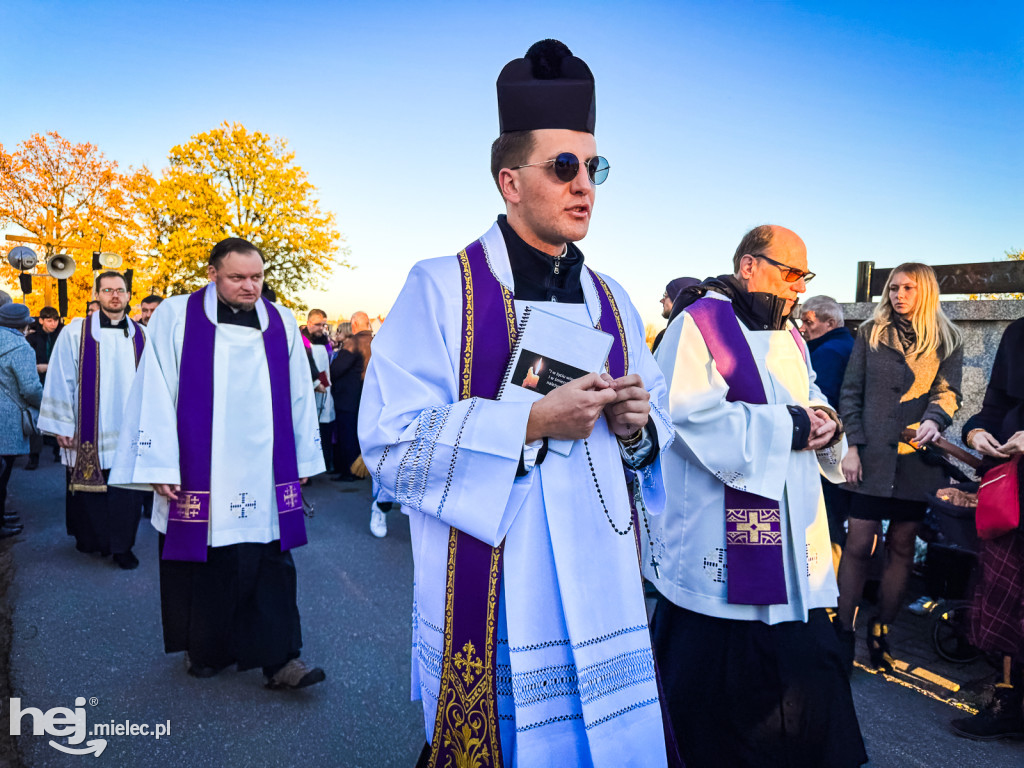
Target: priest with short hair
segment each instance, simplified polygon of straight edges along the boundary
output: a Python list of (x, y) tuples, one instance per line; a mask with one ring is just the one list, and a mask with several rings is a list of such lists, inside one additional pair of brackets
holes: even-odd
[(107, 486), (122, 425), (122, 414), (147, 340), (141, 327), (127, 316), (129, 294), (125, 276), (112, 270), (97, 275), (94, 287), (100, 309), (85, 319), (73, 319), (56, 338), (48, 364), (38, 424), (40, 431), (55, 435), (67, 470), (66, 521), (68, 534), (75, 538), (78, 551), (109, 556), (124, 570), (134, 569), (140, 564), (133, 552), (144, 497), (136, 491)]
[(207, 272), (210, 283), (192, 294), (167, 298), (147, 328), (150, 340), (127, 404), (111, 482), (137, 488), (150, 487), (158, 493), (151, 522), (159, 532), (161, 609), (166, 653), (185, 651), (186, 669), (194, 677), (211, 677), (232, 664), (240, 670), (261, 667), (269, 689), (300, 689), (326, 679), (324, 671), (300, 661), (301, 637), (295, 565), (290, 550), (307, 543), (300, 480), (325, 470), (307, 357), (298, 325), (289, 312), (260, 296), (264, 274), (263, 255), (252, 243), (231, 237), (212, 247)]
[[(610, 168), (595, 146), (595, 81), (588, 66), (559, 41), (544, 40), (504, 68), (497, 81), (500, 135), (492, 147), (492, 174), (508, 211), (486, 233), (452, 256), (417, 262), (375, 339), (359, 412), (359, 440), (381, 501), (398, 501), (409, 518), (415, 565), (412, 695), (422, 701), (426, 741), (420, 765), (591, 766), (675, 766), (661, 707), (638, 560), (638, 538), (663, 501), (659, 454), (671, 440), (663, 378), (646, 346), (643, 324), (621, 285), (587, 267), (576, 243), (587, 234), (598, 186)], [(586, 366), (536, 400), (502, 397), (501, 381), (520, 340), (530, 331), (530, 312), (552, 324), (540, 342), (573, 343), (604, 331), (611, 352)]]

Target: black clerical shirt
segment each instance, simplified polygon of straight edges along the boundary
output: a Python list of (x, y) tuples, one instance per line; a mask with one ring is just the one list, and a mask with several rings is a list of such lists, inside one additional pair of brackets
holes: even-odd
[(568, 243), (564, 255), (555, 257), (545, 253), (525, 242), (508, 223), (504, 213), (496, 219), (505, 241), (514, 280), (514, 298), (523, 301), (551, 301), (563, 303), (585, 303), (581, 281), (584, 259), (582, 252), (572, 243)]
[(217, 305), (217, 320), (219, 324), (230, 324), (253, 328), (257, 330), (262, 330), (260, 324), (258, 316), (255, 308), (250, 310), (236, 310), (229, 306), (218, 298)]

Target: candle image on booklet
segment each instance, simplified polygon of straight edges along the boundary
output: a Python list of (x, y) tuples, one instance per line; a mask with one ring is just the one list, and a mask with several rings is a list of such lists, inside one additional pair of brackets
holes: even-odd
[(557, 387), (585, 375), (589, 372), (560, 361), (541, 355), (524, 348), (511, 378), (512, 384), (532, 390), (544, 396)]
[[(592, 326), (583, 325), (529, 305), (525, 310), (518, 329), (518, 337), (498, 393), (498, 400), (532, 401), (541, 398), (560, 386), (590, 373), (603, 371), (613, 341), (612, 336)], [(568, 457), (574, 441), (549, 439), (548, 443), (549, 451)]]

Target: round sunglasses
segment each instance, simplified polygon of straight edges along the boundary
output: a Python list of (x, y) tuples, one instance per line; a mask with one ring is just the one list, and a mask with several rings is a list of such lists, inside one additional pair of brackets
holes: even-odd
[[(560, 181), (568, 183), (574, 180), (579, 173), (581, 162), (574, 153), (564, 152), (552, 159), (535, 163), (520, 165), (509, 169), (516, 170), (523, 168), (553, 164), (554, 173)], [(586, 161), (587, 176), (594, 185), (601, 185), (607, 178), (610, 167), (605, 157), (595, 156)]]

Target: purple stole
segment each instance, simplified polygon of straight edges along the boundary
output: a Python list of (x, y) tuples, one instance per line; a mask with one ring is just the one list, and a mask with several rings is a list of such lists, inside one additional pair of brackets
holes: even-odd
[[(181, 488), (176, 501), (171, 501), (162, 559), (206, 562), (209, 522), (214, 380), (214, 351), (217, 326), (207, 318), (204, 307), (205, 288), (192, 293), (188, 300), (180, 365), (178, 399), (176, 411), (181, 473)], [(284, 324), (276, 309), (264, 299), (269, 327), (262, 334), (269, 372), (274, 435), (273, 442), (273, 467), (281, 549), (285, 551), (307, 543), (291, 410), (289, 352)]]
[[(725, 485), (726, 560), (728, 569), (727, 597), (729, 604), (766, 605), (788, 603), (781, 539), (781, 516), (779, 502)], [(701, 333), (718, 370), (728, 385), (727, 401), (757, 404), (767, 404), (764, 387), (748, 344), (730, 302), (711, 298), (701, 298), (685, 310), (693, 319)], [(803, 353), (802, 339), (794, 332), (798, 345)]]
[[(429, 768), (468, 765), (501, 768), (502, 761), (496, 694), (496, 649), (503, 546), (493, 547), (452, 527), (449, 539), (442, 671)], [(459, 380), (459, 400), (475, 397), (495, 400), (518, 334), (512, 293), (491, 273), (481, 241), (475, 241), (458, 255), (462, 278), (463, 314)], [(602, 304), (600, 328), (615, 337), (609, 361), (610, 373), (617, 378), (627, 370), (625, 338), (622, 323), (609, 288), (591, 271)]]
[[(83, 322), (82, 334), (79, 357), (77, 433), (79, 441), (75, 464), (70, 477), (69, 488), (71, 492), (106, 492), (107, 488), (101, 466), (98, 447), (100, 380), (99, 342), (92, 334), (92, 319), (88, 316)], [(130, 319), (126, 318), (134, 329), (133, 341), (136, 370), (139, 364), (145, 343), (145, 338), (139, 326)]]

